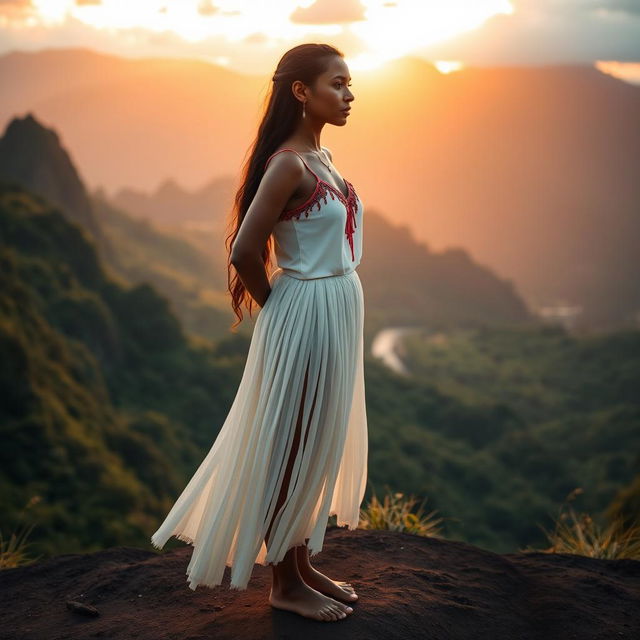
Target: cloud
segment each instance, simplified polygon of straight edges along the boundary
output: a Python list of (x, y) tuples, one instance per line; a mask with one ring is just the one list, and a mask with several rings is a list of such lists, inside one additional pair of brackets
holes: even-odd
[(0, 26), (23, 23), (27, 18), (34, 17), (37, 13), (36, 9), (31, 0), (0, 0)]
[(590, 64), (597, 60), (640, 61), (640, 11), (630, 13), (622, 10), (626, 5), (639, 4), (620, 0), (514, 0), (514, 14), (493, 16), (482, 27), (431, 47), (422, 48), (418, 54), (431, 59), (460, 60), (469, 64), (492, 65), (573, 63), (578, 64)]
[(8, 14), (11, 12), (28, 14), (34, 11), (35, 8), (31, 0), (0, 0), (0, 14)]
[[(356, 27), (364, 26), (365, 9), (358, 0), (318, 0), (306, 8), (291, 9), (296, 4), (247, 3), (245, 12), (230, 11), (240, 6), (209, 0), (188, 0), (192, 10), (182, 32), (172, 28), (161, 28), (166, 24), (159, 19), (152, 28), (134, 23), (103, 28), (93, 26), (82, 16), (67, 16), (61, 21), (47, 21), (38, 16), (37, 7), (29, 0), (0, 0), (0, 51), (41, 49), (45, 47), (88, 47), (100, 51), (122, 55), (192, 56), (207, 59), (228, 59), (230, 66), (244, 72), (268, 73), (284, 49), (304, 41), (317, 41), (328, 38), (349, 57), (376, 51), (376, 44), (383, 46), (382, 38), (359, 34)], [(413, 50), (413, 54), (431, 60), (458, 60), (469, 65), (499, 65), (577, 63), (590, 64), (596, 61), (640, 62), (640, 0), (512, 0), (514, 13), (495, 15), (476, 28), (445, 41)], [(388, 0), (385, 5), (402, 4), (402, 0)], [(101, 4), (107, 8), (112, 0), (102, 0)], [(68, 0), (78, 4), (83, 0)]]
[(265, 44), (268, 42), (268, 38), (265, 33), (259, 32), (255, 32), (250, 34), (244, 38), (243, 42), (247, 44)]
[(607, 12), (616, 13), (614, 12), (632, 15), (640, 15), (640, 2), (637, 0), (511, 0), (517, 11), (536, 11), (543, 14), (570, 15), (577, 17), (590, 14), (603, 14)]
[(608, 2), (598, 3), (604, 6), (599, 8), (615, 11), (619, 11), (632, 15), (640, 15), (640, 3), (636, 0), (611, 0)]
[(209, 16), (217, 14), (220, 10), (218, 7), (214, 6), (211, 0), (204, 0), (199, 3), (197, 11), (199, 15), (205, 16)]
[(299, 7), (288, 17), (292, 22), (302, 24), (339, 24), (365, 20), (365, 9), (359, 0), (344, 0), (340, 2), (333, 0), (317, 0), (313, 4), (305, 8)]
[(595, 65), (599, 70), (612, 76), (626, 81), (632, 84), (640, 85), (640, 63), (622, 63), (615, 61), (598, 61)]

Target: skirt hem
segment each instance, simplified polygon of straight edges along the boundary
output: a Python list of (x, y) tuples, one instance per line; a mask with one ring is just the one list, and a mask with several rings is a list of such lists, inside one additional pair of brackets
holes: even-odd
[[(218, 582), (201, 582), (194, 578), (192, 579), (188, 570), (186, 573), (188, 585), (190, 589), (195, 591), (198, 586), (208, 587), (212, 589), (222, 585), (222, 579)], [(180, 533), (174, 533), (169, 537), (174, 537), (190, 545), (194, 546), (194, 540), (190, 536)], [(345, 528), (349, 531), (354, 531), (359, 528), (359, 523), (353, 526), (351, 522), (337, 523), (337, 528)], [(237, 583), (232, 580), (230, 580), (229, 590), (247, 590), (249, 585)], [(323, 549), (323, 544), (320, 549), (317, 549), (309, 547), (309, 557), (316, 557)], [(302, 542), (295, 542), (287, 549), (287, 553), (292, 548), (305, 544), (303, 540)], [(154, 548), (161, 549), (166, 542), (162, 544), (154, 542), (152, 538), (151, 543)], [(265, 561), (261, 562), (256, 561), (254, 564), (259, 564), (263, 566), (268, 566), (273, 563)], [(233, 569), (233, 563), (226, 562), (225, 566)], [(336, 513), (329, 513), (330, 516), (338, 514)]]

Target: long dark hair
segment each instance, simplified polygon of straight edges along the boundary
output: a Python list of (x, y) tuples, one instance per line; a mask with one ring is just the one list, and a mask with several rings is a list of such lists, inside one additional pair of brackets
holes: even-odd
[[(232, 307), (238, 319), (231, 327), (232, 331), (243, 319), (241, 307), (244, 303), (250, 315), (254, 301), (231, 264), (231, 254), (235, 240), (245, 215), (256, 193), (264, 172), (264, 165), (271, 154), (292, 134), (301, 118), (302, 110), (302, 103), (294, 97), (290, 87), (295, 80), (299, 80), (308, 86), (312, 86), (319, 75), (326, 72), (328, 59), (336, 55), (344, 57), (343, 53), (331, 45), (308, 43), (299, 45), (287, 51), (281, 58), (272, 77), (271, 88), (266, 97), (263, 115), (255, 138), (250, 147), (249, 157), (244, 163), (241, 174), (241, 183), (235, 195), (234, 202), (227, 226), (231, 231), (225, 240), (227, 252), (228, 287), (232, 300)], [(266, 267), (270, 267), (273, 241), (271, 235), (261, 256)]]

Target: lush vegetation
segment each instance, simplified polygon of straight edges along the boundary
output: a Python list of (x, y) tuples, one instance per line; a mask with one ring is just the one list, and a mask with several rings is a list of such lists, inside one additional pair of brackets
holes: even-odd
[(165, 513), (181, 486), (217, 433), (235, 391), (235, 382), (241, 374), (247, 343), (238, 336), (216, 347), (189, 343), (163, 297), (147, 284), (126, 289), (105, 277), (90, 239), (60, 212), (19, 189), (0, 187), (0, 377), (3, 391), (0, 418), (3, 446), (0, 450), (0, 494), (2, 498), (4, 535), (33, 496), (40, 498), (29, 514), (38, 523), (31, 534), (38, 550), (46, 554), (128, 543), (144, 543), (159, 517)]
[[(0, 543), (8, 565), (22, 561), (20, 540), (11, 537), (29, 504), (27, 517), (34, 555), (97, 549), (118, 544), (149, 545), (149, 538), (214, 440), (230, 406), (242, 373), (249, 341), (240, 334), (214, 344), (186, 337), (167, 300), (148, 284), (128, 287), (107, 277), (89, 236), (59, 211), (14, 185), (0, 186), (0, 380), (3, 392), (0, 408), (0, 492), (3, 508)], [(435, 531), (411, 505), (376, 501), (376, 489), (385, 485), (395, 494), (416, 494), (442, 517), (442, 534), (505, 552), (544, 542), (543, 530), (561, 500), (579, 485), (588, 511), (629, 519), (639, 504), (638, 462), (640, 413), (635, 392), (640, 371), (640, 339), (637, 331), (577, 339), (556, 328), (488, 328), (449, 332), (435, 341), (428, 334), (407, 340), (411, 378), (396, 375), (368, 356), (365, 365), (369, 433), (369, 487), (364, 504), (370, 508), (362, 526), (387, 527), (397, 518), (417, 533)]]
[(431, 505), (445, 517), (447, 534), (499, 551), (541, 542), (540, 526), (549, 526), (559, 505), (572, 490), (582, 488), (581, 508), (607, 520), (620, 516), (628, 526), (639, 511), (640, 467), (640, 331), (624, 331), (606, 335), (572, 336), (558, 326), (536, 328), (500, 327), (430, 333), (404, 338), (411, 378), (392, 377), (373, 365), (368, 366), (368, 407), (376, 417), (370, 443), (370, 478), (376, 487), (388, 482), (396, 490), (428, 497)]
[[(570, 493), (561, 507), (551, 530), (542, 527), (547, 538), (548, 545), (544, 548), (527, 547), (519, 550), (525, 552), (568, 553), (603, 559), (618, 559), (627, 558), (640, 560), (640, 513), (630, 523), (620, 513), (606, 524), (599, 523), (588, 513), (577, 513), (570, 503), (583, 491), (578, 488)], [(360, 527), (366, 529), (380, 529), (405, 532), (421, 536), (441, 537), (439, 525), (443, 519), (436, 517), (436, 511), (424, 513), (424, 501), (416, 511), (415, 506), (418, 500), (413, 496), (406, 496), (399, 492), (392, 494), (387, 486), (387, 494), (382, 502), (374, 495), (369, 503), (361, 511)]]
[[(215, 249), (224, 247), (221, 240), (217, 247), (211, 238), (211, 248), (204, 252), (181, 238), (159, 230), (146, 220), (139, 220), (113, 206), (105, 198), (93, 197), (93, 209), (104, 236), (110, 242), (110, 251), (99, 252), (109, 269), (126, 283), (148, 282), (169, 301), (171, 310), (179, 319), (186, 333), (198, 335), (211, 340), (227, 335), (235, 317), (230, 307), (226, 290), (227, 271), (223, 253)], [(251, 337), (251, 323), (243, 323), (237, 331)]]

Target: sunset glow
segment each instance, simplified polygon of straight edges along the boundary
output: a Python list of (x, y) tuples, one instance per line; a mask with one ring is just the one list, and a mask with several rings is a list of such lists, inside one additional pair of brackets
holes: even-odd
[[(12, 4), (12, 10), (0, 8), (0, 26), (27, 30), (32, 27), (48, 29), (65, 25), (83, 25), (100, 33), (113, 35), (120, 32), (129, 44), (148, 33), (164, 38), (170, 35), (187, 43), (196, 43), (218, 37), (228, 43), (258, 43), (276, 50), (309, 39), (319, 42), (323, 37), (342, 46), (353, 69), (374, 68), (386, 62), (479, 27), (494, 15), (514, 13), (509, 0), (409, 0), (268, 0), (134, 0), (34, 0), (30, 3)], [(354, 47), (344, 46), (339, 42), (354, 43)]]
[(447, 74), (462, 69), (464, 66), (462, 62), (458, 61), (435, 61), (434, 65), (440, 73)]
[(366, 20), (350, 24), (350, 29), (367, 44), (370, 49), (387, 60), (403, 56), (423, 47), (442, 41), (469, 30), (479, 27), (490, 17), (500, 13), (513, 13), (513, 6), (506, 0), (448, 0), (448, 2), (420, 0), (409, 0), (394, 2), (380, 2), (376, 0), (362, 0), (362, 4), (366, 6)]
[(627, 82), (631, 84), (640, 85), (640, 63), (632, 62), (631, 63), (615, 61), (595, 61), (594, 66), (600, 71)]

